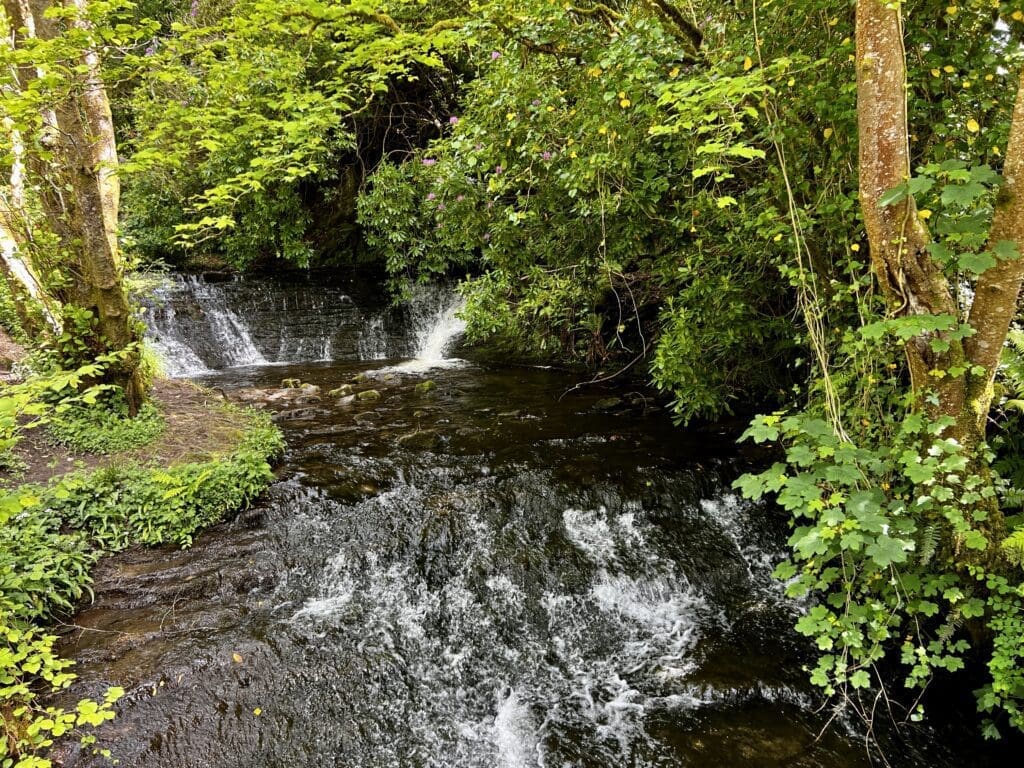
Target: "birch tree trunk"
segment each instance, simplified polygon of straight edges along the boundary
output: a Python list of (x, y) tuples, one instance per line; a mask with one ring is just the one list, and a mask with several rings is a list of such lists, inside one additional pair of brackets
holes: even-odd
[(48, 327), (58, 334), (62, 328), (53, 306), (53, 301), (46, 291), (29, 261), (23, 254), (23, 247), (30, 236), (25, 232), (29, 227), (28, 213), (25, 207), (24, 174), (24, 146), (19, 133), (8, 117), (3, 121), (4, 135), (9, 144), (11, 155), (11, 170), (8, 186), (0, 192), (0, 267), (7, 285), (23, 331), (30, 337), (36, 337), (44, 333)]
[[(68, 280), (57, 295), (65, 304), (93, 312), (96, 327), (87, 342), (96, 354), (123, 350), (140, 341), (140, 333), (125, 295), (116, 234), (119, 196), (116, 147), (109, 103), (101, 78), (99, 58), (94, 51), (82, 51), (73, 74), (68, 76), (64, 91), (58, 94), (52, 107), (43, 114), (44, 133), (52, 125), (51, 135), (43, 136), (54, 156), (47, 163), (35, 157), (36, 181), (49, 228), (58, 236), (62, 270)], [(58, 22), (43, 17), (50, 0), (3, 0), (3, 6), (15, 31), (14, 45), (29, 37), (53, 41), (61, 32)], [(109, 381), (123, 388), (131, 413), (137, 412), (145, 392), (138, 368), (139, 355), (136, 350), (108, 372)], [(62, 0), (63, 7), (75, 10), (73, 25), (88, 30), (86, 0)], [(21, 85), (23, 89), (38, 72), (23, 71)]]

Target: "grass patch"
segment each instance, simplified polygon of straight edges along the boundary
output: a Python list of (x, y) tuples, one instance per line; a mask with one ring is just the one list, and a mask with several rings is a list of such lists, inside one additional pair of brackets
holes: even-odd
[(264, 413), (247, 414), (249, 424), (235, 450), (226, 456), (212, 456), (207, 460), (176, 465), (169, 468), (157, 468), (134, 464), (108, 466), (92, 472), (76, 473), (62, 477), (43, 493), (45, 504), (69, 526), (86, 534), (94, 545), (105, 551), (118, 551), (132, 544), (154, 545), (168, 543), (189, 547), (197, 531), (248, 505), (266, 486), (273, 477), (267, 458), (279, 453), (283, 446), (280, 433)]

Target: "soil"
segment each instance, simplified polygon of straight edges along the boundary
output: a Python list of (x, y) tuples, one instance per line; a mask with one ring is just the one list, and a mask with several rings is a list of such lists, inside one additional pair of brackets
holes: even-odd
[(14, 376), (12, 369), (13, 365), (23, 359), (26, 353), (24, 348), (10, 337), (10, 335), (0, 327), (0, 382), (8, 382), (13, 380)]
[(225, 408), (223, 395), (184, 381), (174, 380), (158, 380), (149, 395), (165, 417), (166, 427), (161, 436), (147, 446), (117, 454), (76, 454), (51, 439), (45, 427), (26, 430), (14, 453), (24, 467), (16, 472), (0, 472), (0, 485), (8, 486), (29, 483), (45, 483), (56, 476), (79, 470), (90, 470), (128, 462), (164, 466), (205, 460), (231, 451), (237, 444), (245, 428), (245, 416)]

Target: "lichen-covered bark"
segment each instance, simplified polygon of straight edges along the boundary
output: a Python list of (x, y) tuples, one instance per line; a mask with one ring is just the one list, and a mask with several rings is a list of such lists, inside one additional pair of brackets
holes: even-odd
[[(903, 183), (910, 175), (902, 19), (899, 4), (888, 7), (884, 0), (857, 0), (857, 73), (860, 158), (860, 199), (875, 273), (894, 315), (929, 314), (959, 316), (949, 282), (927, 251), (931, 240), (911, 197), (884, 207), (878, 204), (885, 193)], [(930, 349), (930, 338), (923, 334), (907, 343), (907, 356), (915, 391), (935, 390), (939, 397), (937, 412), (957, 420), (952, 434), (969, 448), (983, 443), (992, 396), (993, 381), (1024, 277), (1024, 259), (1004, 260), (980, 276), (968, 320), (975, 333), (962, 344), (952, 341), (948, 352), (937, 354)], [(1005, 179), (989, 238), (992, 249), (1003, 240), (1013, 242), (1024, 253), (1024, 72), (1021, 73), (1003, 174)], [(964, 376), (931, 376), (961, 365), (973, 371)]]
[(993, 393), (993, 382), (1008, 329), (1015, 315), (1024, 273), (1024, 69), (1020, 77), (1003, 172), (1004, 182), (1000, 192), (989, 240), (990, 248), (995, 248), (1001, 241), (1015, 242), (1020, 259), (1002, 261), (981, 275), (977, 284), (969, 320), (976, 333), (965, 344), (970, 361), (985, 370), (983, 374), (975, 375), (969, 380), (968, 399), (973, 422), (970, 427), (979, 439), (983, 439)]
[[(888, 206), (879, 205), (885, 193), (905, 183), (911, 174), (905, 84), (906, 70), (901, 13), (898, 6), (890, 8), (881, 0), (857, 0), (856, 23), (860, 201), (875, 274), (895, 316), (926, 314), (957, 316), (958, 309), (947, 280), (928, 252), (929, 234), (918, 216), (912, 196)], [(940, 412), (955, 416), (964, 410), (964, 390), (962, 380), (930, 376), (931, 370), (948, 368), (963, 361), (963, 346), (953, 340), (949, 352), (937, 356), (931, 349), (929, 337), (920, 336), (907, 343), (906, 353), (915, 391), (936, 390), (940, 399)]]
[[(42, 205), (50, 228), (58, 236), (65, 284), (58, 296), (64, 303), (92, 311), (96, 320), (95, 334), (89, 341), (96, 352), (118, 351), (140, 340), (123, 286), (116, 233), (119, 190), (116, 177), (116, 150), (109, 102), (100, 77), (99, 62), (94, 52), (85, 52), (50, 112), (44, 115), (44, 125), (55, 129), (43, 139), (53, 155), (52, 160), (36, 163)], [(15, 31), (14, 44), (27, 37), (52, 39), (61, 32), (56, 22), (44, 16), (49, 0), (3, 0), (4, 9)], [(137, 411), (144, 393), (138, 369), (138, 354), (133, 354), (108, 373), (110, 381), (124, 388), (131, 412)], [(83, 12), (85, 0), (63, 0), (62, 5)], [(22, 72), (22, 87), (38, 72)], [(75, 25), (85, 25), (85, 20), (75, 20)]]
[[(119, 253), (117, 237), (120, 190), (116, 142), (111, 108), (102, 79), (99, 55), (93, 50), (88, 49), (83, 52), (80, 63), (84, 71), (79, 86), (79, 98), (81, 103), (84, 126), (89, 136), (89, 158), (91, 166), (96, 170), (101, 198), (103, 222), (110, 245), (110, 250), (116, 257)], [(73, 23), (75, 27), (84, 29), (89, 26), (85, 19), (87, 0), (66, 0), (63, 5), (77, 9), (79, 15)]]

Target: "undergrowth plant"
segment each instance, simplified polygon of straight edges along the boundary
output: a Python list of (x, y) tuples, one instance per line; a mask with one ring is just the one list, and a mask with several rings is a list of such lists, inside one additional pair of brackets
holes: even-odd
[(232, 453), (200, 462), (157, 468), (140, 465), (113, 465), (97, 471), (64, 476), (51, 487), (40, 492), (48, 508), (68, 525), (80, 532), (103, 551), (118, 551), (132, 544), (153, 545), (167, 543), (190, 547), (196, 531), (219, 521), (228, 513), (246, 507), (273, 478), (268, 460), (283, 449), (281, 434), (265, 414), (252, 413), (244, 435)]
[[(273, 477), (268, 460), (283, 450), (283, 437), (264, 413), (238, 413), (239, 439), (233, 450), (205, 461), (166, 467), (131, 464), (63, 476), (42, 487), (25, 486), (0, 491), (0, 768), (49, 768), (51, 762), (45, 755), (56, 739), (75, 735), (96, 754), (110, 756), (108, 751), (96, 748), (92, 729), (114, 717), (113, 706), (124, 690), (110, 687), (101, 700), (83, 699), (70, 708), (46, 706), (44, 698), (67, 688), (75, 678), (70, 661), (58, 657), (55, 637), (40, 627), (58, 615), (71, 613), (89, 589), (91, 567), (104, 554), (135, 544), (171, 543), (189, 547), (197, 530), (250, 503)], [(93, 448), (120, 449), (163, 422), (144, 415), (141, 428), (123, 426), (105, 404), (94, 404), (96, 415), (79, 402), (52, 420), (51, 426), (69, 413), (73, 416), (63, 424), (66, 436), (72, 443)], [(102, 438), (98, 432), (107, 424), (115, 424), (114, 432)]]
[(145, 403), (135, 417), (129, 417), (123, 398), (115, 397), (104, 403), (91, 406), (71, 406), (58, 418), (51, 420), (48, 429), (49, 436), (57, 442), (68, 447), (72, 452), (90, 454), (107, 454), (124, 452), (150, 444), (164, 432), (166, 423), (158, 407), (151, 402)]

